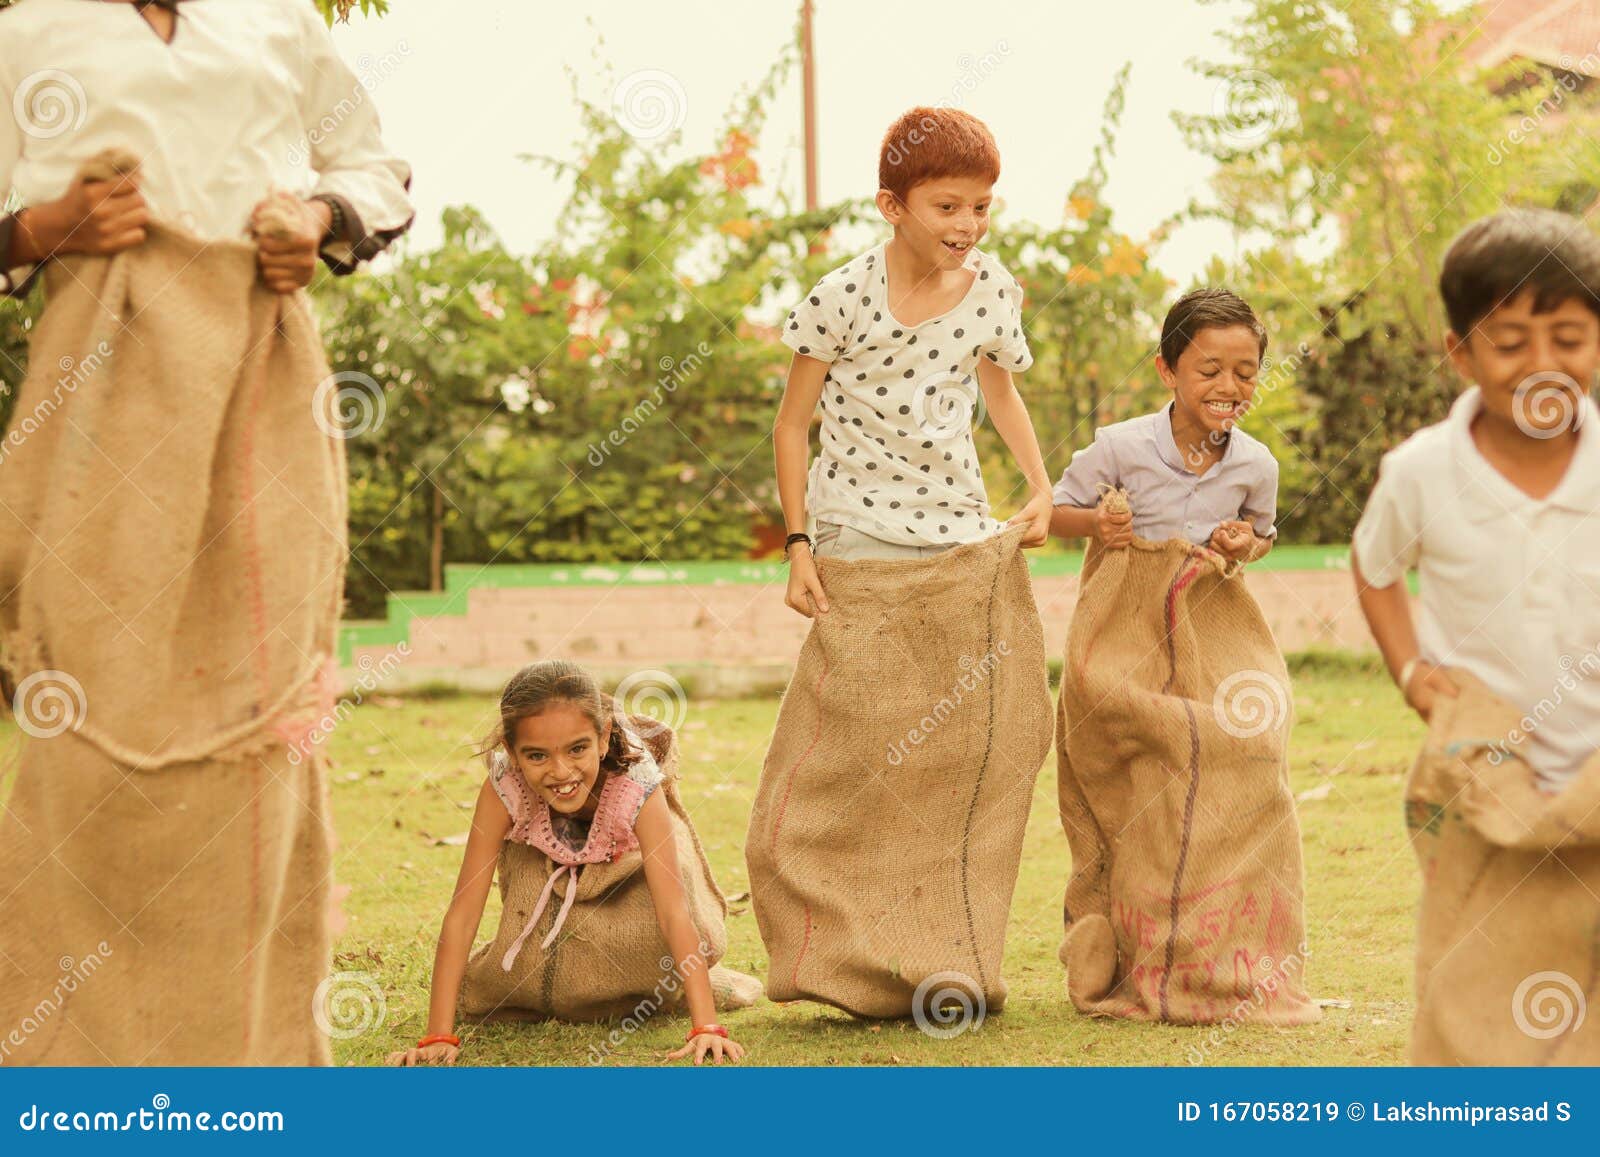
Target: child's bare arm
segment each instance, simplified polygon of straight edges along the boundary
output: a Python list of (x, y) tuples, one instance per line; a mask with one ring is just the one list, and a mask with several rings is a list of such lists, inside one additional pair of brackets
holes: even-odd
[[(511, 824), (509, 815), (487, 778), (480, 791), (454, 893), (442, 924), (432, 975), (428, 1036), (451, 1034), (455, 1018), (457, 996), (472, 944), (479, 927), (501, 847)], [(445, 1042), (390, 1054), (389, 1064), (400, 1065), (439, 1063), (453, 1064), (460, 1049)]]
[(1403, 579), (1381, 588), (1372, 586), (1364, 578), (1355, 552), (1352, 548), (1352, 571), (1355, 578), (1360, 606), (1392, 676), (1402, 691), (1407, 703), (1425, 720), (1429, 719), (1437, 696), (1441, 694), (1454, 698), (1458, 690), (1442, 669), (1420, 660), (1406, 678), (1406, 666), (1419, 658), (1420, 650), (1411, 616), (1407, 589)]
[[(635, 826), (646, 875), (659, 926), (683, 982), (693, 1030), (716, 1025), (715, 1005), (709, 978), (710, 961), (705, 958), (698, 931), (691, 916), (681, 880), (671, 816), (660, 789), (644, 803)], [(711, 1033), (693, 1034), (686, 1045), (668, 1054), (670, 1060), (692, 1055), (698, 1065), (706, 1055), (738, 1061), (745, 1053), (742, 1045)]]
[[(796, 353), (792, 360), (784, 393), (773, 428), (774, 449), (779, 495), (787, 533), (801, 533), (806, 529), (806, 496), (810, 426), (829, 368), (827, 363)], [(790, 574), (785, 599), (787, 606), (811, 618), (814, 603), (816, 611), (827, 612), (828, 606), (809, 548), (797, 543), (789, 552)]]
[(1025, 522), (1030, 526), (1023, 539), (1023, 546), (1041, 546), (1049, 535), (1052, 517), (1051, 486), (1025, 402), (1017, 389), (1010, 373), (985, 359), (979, 361), (978, 376), (988, 415), (1024, 476), (1029, 490), (1029, 499), (1023, 510), (1010, 520), (1011, 525)]

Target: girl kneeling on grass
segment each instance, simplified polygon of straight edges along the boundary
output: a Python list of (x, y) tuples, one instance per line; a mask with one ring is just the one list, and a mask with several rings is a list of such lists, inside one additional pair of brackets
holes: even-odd
[[(725, 943), (725, 904), (674, 787), (676, 754), (671, 730), (646, 716), (629, 719), (586, 671), (569, 662), (546, 661), (526, 667), (507, 683), (500, 700), (501, 721), (485, 748), (490, 771), (478, 798), (461, 868), (436, 949), (427, 1034), (413, 1048), (391, 1054), (390, 1064), (456, 1063), (461, 1040), (452, 1033), (459, 999), (465, 1015), (599, 1019), (626, 1014), (639, 1021), (685, 997), (693, 1026), (686, 1044), (667, 1057), (739, 1061), (746, 1051), (715, 1020), (714, 980), (726, 1008), (752, 1003), (758, 982), (713, 966)], [(505, 908), (496, 940), (468, 959), (498, 863)], [(548, 926), (537, 944), (526, 943), (542, 923)], [(555, 894), (565, 876), (565, 894)]]

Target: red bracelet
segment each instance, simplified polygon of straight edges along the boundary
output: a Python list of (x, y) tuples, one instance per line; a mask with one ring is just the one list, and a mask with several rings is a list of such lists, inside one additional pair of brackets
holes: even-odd
[(698, 1026), (691, 1029), (686, 1040), (691, 1043), (698, 1035), (714, 1035), (728, 1040), (730, 1035), (727, 1029), (718, 1023), (702, 1026)]
[(432, 1034), (424, 1037), (419, 1041), (416, 1047), (420, 1049), (436, 1043), (447, 1043), (459, 1049), (461, 1042), (459, 1036), (448, 1034)]

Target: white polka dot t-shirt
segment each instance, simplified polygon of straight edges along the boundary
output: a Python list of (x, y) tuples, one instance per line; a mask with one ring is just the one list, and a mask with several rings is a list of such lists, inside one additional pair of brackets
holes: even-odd
[(974, 248), (965, 263), (976, 275), (966, 296), (952, 310), (914, 326), (900, 324), (889, 311), (883, 244), (827, 274), (784, 321), (783, 341), (797, 353), (831, 364), (823, 389), (820, 452), (810, 471), (806, 504), (813, 519), (846, 525), (883, 540), (908, 545), (965, 543), (997, 534), (1003, 525), (991, 517), (972, 434), (974, 410), (980, 400), (977, 370), (981, 356), (1012, 373), (1026, 370), (1033, 361), (1022, 331), (1021, 292), (1014, 279), (991, 257)]

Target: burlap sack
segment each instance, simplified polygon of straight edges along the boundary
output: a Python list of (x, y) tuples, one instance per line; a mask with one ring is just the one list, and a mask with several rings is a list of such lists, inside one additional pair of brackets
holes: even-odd
[(1463, 670), (1449, 671), (1461, 695), (1436, 700), (1426, 742), (1412, 769), (1406, 790), (1407, 823), (1423, 876), (1417, 951), (1417, 1012), (1412, 1035), (1412, 1061), (1421, 1065), (1600, 1065), (1600, 756), (1594, 757), (1558, 796), (1541, 793), (1510, 737), (1527, 727), (1520, 712)]
[(1291, 705), (1288, 671), (1262, 614), (1240, 578), (1214, 552), (1178, 540), (1156, 543), (1135, 539), (1131, 548), (1107, 551), (1091, 544), (1069, 633), (1058, 712), (1058, 789), (1062, 822), (1071, 846), (1073, 867), (1064, 905), (1066, 934), (1060, 953), (1074, 1006), (1089, 1014), (1186, 1024), (1246, 1020), (1282, 1025), (1311, 1022), (1320, 1016), (1304, 988), (1303, 877), (1298, 824), (1286, 774)]
[[(48, 305), (31, 342), (30, 364), (0, 462), (0, 646), (25, 738), (0, 842), (0, 1031), (31, 1024), (3, 1059), (58, 1064), (304, 1064), (328, 1060), (327, 1041), (313, 1024), (313, 994), (328, 971), (328, 837), (323, 770), (314, 752), (291, 763), (288, 742), (306, 737), (335, 643), (346, 550), (343, 445), (312, 412), (328, 372), (304, 295), (282, 298), (260, 287), (251, 245), (205, 242), (157, 225), (144, 245), (112, 258), (65, 257), (46, 269)], [(106, 957), (90, 977), (57, 982), (91, 952)]]
[(758, 789), (746, 845), (754, 908), (769, 957), (768, 993), (775, 1000), (813, 999), (868, 1018), (931, 1014), (946, 1000), (997, 1013), (1008, 992), (1001, 975), (1004, 938), (1033, 788), (1050, 744), (1051, 722), (1041, 627), (1017, 528), (989, 540), (910, 562), (817, 560), (831, 609), (814, 619), (781, 707)]
[[(501, 851), (497, 871), (502, 902), (502, 920), (493, 940), (470, 956), (457, 1006), (464, 1017), (478, 1019), (553, 1019), (589, 1021), (630, 1017), (642, 1021), (659, 1009), (674, 1009), (682, 1003), (683, 987), (660, 927), (638, 849), (610, 863), (585, 864), (578, 877), (578, 894), (558, 936), (547, 951), (540, 944), (557, 917), (572, 881), (560, 881), (534, 934), (526, 939), (508, 972), (501, 963), (528, 920), (556, 863), (529, 845), (508, 841)], [(648, 716), (633, 716), (630, 724), (649, 746), (667, 780), (661, 786), (672, 816), (682, 884), (709, 963), (713, 965), (725, 954), (727, 906), (678, 792), (678, 749), (673, 731)], [(712, 981), (719, 1008), (743, 1007), (760, 996), (749, 977), (714, 967)]]

